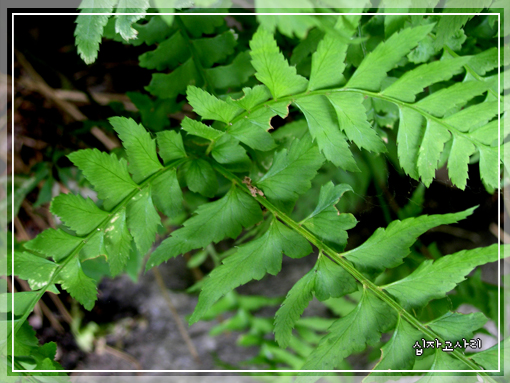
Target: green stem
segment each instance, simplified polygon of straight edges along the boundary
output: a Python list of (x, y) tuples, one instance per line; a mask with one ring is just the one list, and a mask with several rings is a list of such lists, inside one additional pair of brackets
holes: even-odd
[(137, 188), (122, 200), (97, 227), (88, 234), (79, 245), (76, 246), (63, 262), (59, 263), (57, 268), (53, 272), (47, 284), (43, 288), (39, 290), (37, 296), (33, 298), (28, 308), (23, 315), (17, 322), (14, 329), (13, 337), (23, 324), (33, 310), (38, 301), (39, 301), (50, 286), (56, 283), (59, 274), (79, 253), (84, 246), (93, 236), (97, 234), (98, 230), (103, 231), (111, 216), (115, 214), (127, 205), (127, 204), (140, 190), (166, 171), (179, 166), (187, 160), (185, 159), (179, 159), (162, 168), (139, 184)]
[[(430, 339), (437, 339), (444, 343), (446, 342), (440, 336), (423, 324), (407, 311), (381, 288), (371, 281), (359, 271), (347, 260), (342, 256), (346, 253), (339, 253), (334, 250), (325, 244), (317, 237), (288, 216), (264, 197), (258, 195), (253, 197), (263, 206), (276, 217), (305, 238), (322, 252), (328, 255), (334, 261), (350, 274), (367, 289), (369, 290), (398, 313), (403, 318)], [(243, 183), (241, 179), (211, 159), (207, 159), (216, 171), (231, 181), (236, 183), (247, 194), (252, 195), (247, 186)], [(487, 378), (487, 380), (496, 383), (485, 372), (481, 371), (479, 366), (457, 350), (453, 350), (452, 354), (472, 369), (477, 370), (476, 373)]]

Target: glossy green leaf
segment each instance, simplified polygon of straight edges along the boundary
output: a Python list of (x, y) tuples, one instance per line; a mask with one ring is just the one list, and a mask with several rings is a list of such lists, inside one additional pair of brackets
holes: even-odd
[(321, 187), (318, 204), (313, 213), (300, 223), (303, 225), (318, 237), (322, 241), (332, 247), (336, 250), (341, 251), (345, 248), (348, 236), (346, 231), (352, 228), (356, 225), (357, 221), (352, 214), (340, 213), (335, 206), (343, 194), (347, 191), (352, 191), (352, 188), (346, 184), (334, 185), (330, 182)]
[(411, 28), (407, 28), (399, 32), (395, 33), (386, 41), (380, 44), (370, 53), (369, 53), (349, 80), (346, 86), (349, 88), (358, 88), (376, 91), (380, 89), (381, 83), (386, 76), (386, 73), (392, 69), (399, 62), (402, 57), (406, 55), (432, 30), (433, 24), (429, 24)]
[(50, 279), (52, 274), (57, 268), (57, 264), (49, 260), (32, 254), (27, 252), (14, 252), (14, 274), (20, 278), (26, 280), (29, 284), (32, 290), (37, 290), (47, 285), (47, 284)]
[(187, 90), (187, 95), (189, 103), (200, 116), (204, 119), (210, 119), (229, 123), (241, 110), (233, 105), (221, 100), (201, 89), (194, 86), (189, 86)]
[(62, 287), (75, 299), (83, 305), (85, 309), (91, 311), (97, 299), (97, 292), (96, 285), (93, 279), (85, 275), (82, 269), (80, 261), (76, 258), (75, 258), (67, 264), (58, 275), (59, 283), (61, 283)]
[(121, 35), (124, 40), (128, 40), (136, 38), (138, 32), (136, 29), (132, 28), (132, 24), (141, 19), (144, 18), (144, 14), (149, 7), (149, 0), (118, 0), (117, 9), (117, 13), (139, 13), (136, 15), (117, 15), (115, 25), (115, 31)]
[(459, 73), (465, 64), (469, 61), (470, 57), (460, 57), (453, 59), (436, 61), (428, 64), (424, 64), (411, 71), (406, 72), (396, 81), (388, 87), (384, 89), (381, 93), (387, 96), (393, 97), (399, 100), (409, 102), (414, 102), (417, 94), (421, 93), (424, 89), (432, 84), (450, 79), (454, 75)]
[(128, 230), (128, 226), (126, 220), (126, 210), (124, 207), (114, 215), (113, 214), (104, 229), (104, 243), (107, 254), (108, 262), (112, 276), (119, 274), (124, 268), (129, 257), (131, 245), (132, 237)]
[(151, 187), (146, 187), (146, 188), (137, 193), (127, 205), (127, 225), (133, 237), (139, 251), (143, 256), (149, 251), (155, 239), (157, 229), (161, 224), (160, 218), (155, 208), (151, 195)]
[[(367, 345), (372, 345), (379, 341), (382, 333), (386, 331), (394, 325), (396, 320), (396, 315), (394, 311), (390, 309), (388, 305), (380, 300), (367, 290), (364, 290), (362, 298), (356, 308), (347, 315), (335, 321), (328, 331), (329, 332), (307, 358), (301, 370), (325, 370), (334, 369), (340, 361), (353, 353), (364, 350)], [(306, 375), (313, 376), (313, 372), (308, 373), (300, 373), (299, 376)], [(305, 380), (302, 378), (298, 378), (297, 382)]]
[(374, 370), (408, 370), (412, 369), (415, 361), (415, 352), (412, 346), (423, 338), (423, 334), (400, 316), (399, 315), (397, 325), (391, 338), (381, 349), (381, 358), (378, 363), (374, 368)]
[(257, 85), (252, 88), (243, 88), (244, 95), (238, 99), (234, 99), (230, 98), (226, 101), (246, 110), (250, 111), (256, 106), (266, 101), (271, 98), (271, 94), (268, 88), (264, 85)]
[(159, 44), (155, 50), (144, 53), (139, 58), (140, 66), (149, 69), (155, 69), (161, 71), (167, 68), (175, 68), (177, 65), (185, 63), (190, 57), (190, 52), (186, 44), (186, 42), (179, 31), (176, 31), (170, 38)]
[(340, 84), (344, 78), (342, 74), (345, 68), (345, 64), (344, 64), (347, 48), (347, 44), (342, 41), (336, 36), (331, 33), (325, 35), (325, 36), (318, 45), (317, 50), (312, 56), (312, 63), (310, 79), (308, 85), (308, 91), (336, 86)]
[(165, 163), (168, 163), (173, 160), (186, 157), (186, 152), (184, 148), (182, 137), (180, 133), (173, 131), (165, 131), (157, 133), (157, 142), (159, 150), (159, 154)]
[(261, 211), (259, 205), (252, 197), (247, 195), (233, 186), (227, 194), (219, 200), (202, 205), (197, 209), (196, 214), (185, 222), (183, 227), (173, 232), (171, 237), (165, 239), (159, 247), (152, 253), (147, 265), (147, 269), (157, 265), (169, 259), (191, 250), (203, 247), (212, 242), (218, 242), (226, 237), (235, 238), (241, 233), (242, 227), (248, 227), (258, 222), (262, 219)]
[(299, 196), (308, 190), (311, 186), (310, 180), (314, 177), (324, 160), (322, 156), (312, 142), (311, 138), (307, 135), (300, 140), (296, 138), (289, 149), (285, 149), (276, 153), (272, 165), (266, 174), (257, 182), (257, 186), (262, 189), (267, 197), (272, 201), (285, 204), (294, 202)]
[(185, 94), (188, 85), (202, 85), (202, 81), (196, 80), (200, 78), (193, 60), (189, 58), (185, 63), (179, 66), (170, 73), (166, 74), (160, 73), (153, 73), (151, 82), (144, 88), (153, 95), (163, 99), (175, 99), (180, 94)]
[(190, 134), (210, 140), (214, 141), (220, 138), (224, 133), (224, 132), (215, 129), (198, 121), (193, 120), (186, 116), (181, 123), (182, 128)]
[[(105, 25), (107, 24), (109, 16), (107, 15), (79, 15), (76, 20), (76, 29), (74, 34), (76, 39), (77, 50), (80, 56), (87, 64), (91, 64), (96, 60)], [(85, 0), (81, 2), (79, 9), (83, 13), (111, 13), (118, 0)]]
[(287, 347), (291, 340), (292, 334), (292, 330), (307, 306), (314, 296), (322, 302), (332, 297), (338, 298), (357, 290), (357, 285), (356, 280), (341, 267), (325, 256), (321, 254), (314, 267), (292, 287), (282, 305), (275, 315), (274, 331), (276, 340), (281, 347)]
[(218, 188), (218, 182), (216, 174), (211, 165), (207, 161), (200, 159), (195, 159), (188, 162), (183, 166), (183, 170), (186, 182), (188, 187), (191, 191), (199, 193), (207, 197), (212, 197), (215, 195)]
[(138, 183), (163, 168), (157, 156), (156, 149), (156, 142), (152, 139), (150, 135), (142, 125), (138, 124), (133, 120), (129, 118), (117, 117), (113, 117), (108, 120), (111, 123), (121, 139), (129, 160), (128, 168), (133, 176), (134, 181)]
[(76, 232), (77, 235), (82, 236), (86, 235), (96, 228), (108, 217), (108, 213), (102, 210), (89, 198), (86, 199), (79, 195), (70, 194), (62, 194), (54, 198), (51, 204), (50, 211), (57, 216), (71, 229)]
[(82, 239), (78, 237), (69, 234), (60, 229), (49, 228), (41, 233), (35, 238), (25, 243), (25, 248), (39, 253), (52, 258), (57, 262), (58, 262), (64, 259), (81, 243)]
[(418, 154), (417, 164), (418, 172), (425, 186), (429, 186), (435, 177), (435, 170), (437, 169), (439, 160), (445, 144), (450, 138), (451, 136), (448, 130), (442, 125), (433, 120), (427, 120), (427, 124), (424, 131), (423, 138), (421, 142)]
[(263, 236), (249, 243), (238, 248), (238, 251), (224, 260), (222, 265), (213, 270), (206, 280), (193, 315), (189, 320), (190, 324), (196, 323), (219, 298), (235, 288), (253, 279), (259, 280), (267, 273), (275, 275), (280, 271), (282, 262), (282, 252), (295, 259), (309, 254), (312, 249), (306, 240), (293, 231), (274, 219), (269, 229)]
[(324, 156), (338, 167), (351, 171), (357, 171), (359, 170), (351, 153), (344, 134), (340, 132), (336, 118), (334, 109), (325, 96), (319, 95), (308, 97), (293, 102), (303, 113), (308, 123), (310, 133), (314, 141), (316, 140), (319, 147)]
[(417, 102), (415, 106), (437, 117), (442, 117), (453, 108), (463, 106), (468, 101), (474, 97), (479, 95), (488, 90), (492, 86), (494, 81), (472, 81), (457, 83), (449, 87), (437, 91)]
[(444, 256), (434, 262), (431, 260), (426, 260), (412, 273), (408, 276), (384, 287), (384, 289), (397, 298), (402, 305), (407, 308), (416, 308), (421, 307), (431, 300), (444, 297), (446, 293), (453, 289), (459, 283), (465, 280), (466, 275), (470, 273), (475, 267), (483, 264), (496, 261), (498, 258), (498, 245), (487, 246), (470, 250), (464, 250), (453, 254)]
[(386, 229), (382, 228), (378, 228), (370, 238), (365, 243), (358, 247), (345, 253), (344, 257), (350, 261), (354, 262), (357, 266), (363, 269), (372, 269), (381, 271), (387, 268), (392, 268), (397, 266), (402, 263), (402, 259), (408, 255), (410, 251), (410, 247), (417, 239), (422, 234), (428, 230), (436, 226), (454, 223), (471, 215), (475, 208), (470, 208), (465, 211), (457, 213), (440, 215), (425, 215), (415, 218), (409, 218), (402, 221), (396, 220), (391, 222)]
[(77, 167), (81, 169), (89, 181), (93, 184), (94, 188), (98, 193), (99, 198), (105, 200), (105, 209), (108, 210), (116, 205), (137, 187), (136, 183), (132, 180), (128, 172), (127, 163), (124, 159), (119, 159), (113, 154), (108, 154), (95, 149), (85, 149), (70, 154), (68, 157)]
[(160, 211), (168, 217), (174, 217), (182, 211), (183, 196), (182, 193), (181, 188), (177, 179), (176, 171), (174, 169), (166, 171), (155, 179), (152, 183), (152, 197), (154, 204), (157, 208)]
[(335, 109), (340, 129), (347, 135), (348, 139), (355, 143), (358, 147), (375, 152), (386, 152), (386, 148), (382, 140), (367, 121), (366, 111), (363, 105), (363, 96), (359, 94), (336, 92), (326, 96)]
[[(279, 115), (278, 110), (267, 108), (260, 108), (237, 121), (227, 130), (230, 135), (254, 149), (265, 151), (274, 149), (276, 145), (268, 130), (272, 129), (271, 120), (274, 116)], [(286, 109), (287, 107), (288, 103), (284, 103)]]
[(214, 89), (223, 89), (239, 87), (247, 82), (255, 72), (254, 68), (251, 64), (249, 52), (245, 51), (239, 53), (230, 64), (225, 65), (221, 65), (206, 69), (204, 71), (209, 82)]
[(305, 78), (297, 74), (295, 67), (289, 66), (288, 62), (281, 53), (272, 34), (263, 28), (259, 28), (250, 42), (252, 64), (256, 71), (255, 75), (257, 79), (268, 87), (274, 99), (293, 94), (301, 93), (306, 89), (308, 82)]

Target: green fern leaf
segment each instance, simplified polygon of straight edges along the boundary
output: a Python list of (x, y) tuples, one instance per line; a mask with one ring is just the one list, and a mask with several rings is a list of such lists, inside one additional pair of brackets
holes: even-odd
[(100, 256), (105, 256), (105, 260), (107, 260), (107, 253), (105, 245), (105, 234), (102, 229), (95, 234), (88, 240), (80, 251), (79, 255), (80, 261), (85, 261), (90, 259), (94, 259)]
[(284, 348), (288, 346), (292, 336), (292, 330), (311, 300), (313, 299), (313, 293), (315, 282), (315, 266), (314, 268), (294, 284), (294, 285), (288, 293), (282, 305), (275, 315), (274, 327), (275, 339), (280, 346)]
[(267, 273), (275, 275), (281, 270), (282, 258), (282, 253), (293, 258), (298, 258), (308, 255), (312, 250), (310, 245), (304, 238), (275, 219), (266, 233), (259, 238), (245, 245), (239, 247), (238, 251), (224, 260), (222, 265), (213, 270), (205, 283), (194, 312), (189, 321), (190, 325), (199, 320), (218, 299), (235, 288), (253, 279), (259, 280)]
[(257, 183), (271, 201), (285, 205), (294, 203), (298, 196), (308, 190), (311, 186), (310, 180), (314, 177), (324, 160), (322, 156), (313, 143), (309, 135), (305, 135), (301, 140), (295, 139), (289, 149), (285, 149), (275, 154), (272, 165), (268, 171)]
[(199, 115), (204, 119), (211, 119), (224, 122), (228, 124), (241, 110), (233, 105), (219, 99), (205, 91), (194, 86), (188, 86), (187, 91), (187, 97), (190, 104)]
[(180, 32), (178, 31), (171, 36), (171, 37), (160, 43), (156, 49), (145, 53), (139, 56), (139, 65), (144, 68), (151, 69), (149, 70), (155, 69), (159, 71), (162, 71), (167, 68), (173, 68), (186, 62), (190, 57), (190, 52), (185, 40)]
[(133, 237), (137, 247), (142, 256), (148, 252), (154, 242), (158, 227), (161, 223), (160, 217), (155, 209), (151, 196), (151, 189), (150, 186), (137, 193), (127, 205), (127, 225)]
[[(76, 29), (74, 33), (76, 40), (77, 51), (86, 64), (91, 64), (96, 60), (105, 25), (107, 24), (109, 16), (107, 15), (79, 15), (76, 20)], [(83, 0), (79, 8), (82, 13), (111, 13), (118, 0)]]
[(152, 198), (155, 205), (159, 211), (160, 211), (168, 217), (173, 218), (182, 211), (182, 207), (183, 195), (177, 177), (175, 169), (165, 172), (157, 177), (152, 183)]
[(136, 29), (132, 28), (132, 24), (146, 16), (144, 14), (149, 7), (149, 0), (119, 0), (117, 7), (117, 13), (139, 13), (139, 15), (116, 15), (115, 31), (121, 35), (124, 40), (128, 40), (136, 38), (138, 32)]
[(60, 229), (55, 230), (51, 228), (42, 232), (35, 238), (25, 243), (25, 248), (39, 253), (52, 258), (57, 262), (58, 262), (64, 259), (81, 243), (82, 239), (78, 237), (69, 234)]
[(206, 77), (213, 88), (218, 89), (236, 88), (247, 82), (251, 76), (255, 73), (255, 69), (251, 65), (249, 52), (245, 51), (239, 53), (230, 64), (217, 66), (212, 68), (205, 69)]
[(495, 79), (484, 81), (472, 81), (457, 83), (447, 88), (444, 88), (432, 94), (417, 102), (415, 106), (437, 117), (442, 117), (453, 108), (461, 106), (474, 97), (479, 95), (486, 91), (494, 85)]
[(417, 165), (418, 171), (424, 184), (428, 187), (435, 177), (435, 170), (437, 169), (439, 160), (445, 144), (450, 138), (451, 136), (449, 132), (444, 126), (433, 120), (427, 120), (427, 122), (419, 150), (418, 154)]
[(182, 128), (190, 134), (210, 140), (214, 141), (220, 138), (224, 133), (224, 132), (217, 130), (198, 121), (193, 120), (186, 116), (181, 123)]
[(489, 71), (497, 67), (498, 65), (498, 47), (494, 47), (472, 56), (471, 55), (468, 63), (471, 68), (479, 75), (483, 76)]
[(263, 28), (259, 28), (250, 42), (252, 64), (256, 71), (255, 75), (257, 79), (268, 87), (274, 99), (278, 99), (281, 97), (302, 92), (306, 89), (308, 81), (307, 79), (297, 74), (295, 67), (291, 67), (280, 51), (272, 34)]
[(58, 283), (61, 283), (62, 287), (75, 299), (83, 305), (85, 309), (90, 310), (92, 309), (97, 298), (97, 292), (96, 285), (93, 279), (85, 275), (80, 262), (78, 258), (74, 258), (61, 270), (58, 276), (59, 280)]
[[(494, 146), (498, 139), (498, 125), (499, 123), (497, 119), (495, 119), (487, 124), (473, 130), (472, 132), (468, 133), (468, 136), (484, 145), (490, 146)], [(503, 141), (506, 137), (504, 129), (505, 125), (505, 121), (502, 117), (500, 120), (501, 140)]]
[(198, 54), (197, 58), (204, 68), (209, 68), (215, 64), (224, 61), (228, 56), (232, 54), (237, 43), (236, 39), (232, 31), (228, 30), (211, 38), (204, 38), (193, 40), (193, 44)]
[[(391, 328), (396, 323), (396, 315), (394, 311), (390, 309), (388, 305), (380, 300), (367, 290), (364, 290), (360, 301), (356, 308), (347, 315), (334, 322), (329, 329), (329, 334), (324, 337), (308, 357), (301, 369), (304, 370), (325, 370), (334, 369), (340, 361), (353, 353), (364, 350), (367, 345), (372, 345), (379, 341), (381, 334)], [(296, 382), (302, 382), (307, 380), (300, 376)], [(300, 375), (311, 376), (315, 373), (301, 373)]]
[(162, 99), (175, 99), (180, 94), (184, 94), (188, 86), (192, 84), (200, 86), (203, 85), (203, 81), (196, 80), (201, 78), (198, 72), (195, 64), (192, 59), (188, 59), (185, 63), (179, 66), (169, 74), (155, 73), (152, 76), (151, 82), (145, 88), (149, 93)]
[(402, 106), (399, 108), (400, 120), (397, 136), (397, 145), (398, 155), (401, 167), (408, 175), (417, 180), (419, 179), (416, 163), (418, 155), (420, 144), (423, 137), (423, 131), (422, 127), (424, 118), (419, 113), (407, 107)]
[(157, 141), (159, 149), (159, 154), (163, 160), (165, 164), (166, 164), (173, 160), (182, 158), (186, 157), (186, 152), (184, 148), (182, 137), (179, 132), (171, 131), (165, 131), (157, 133)]
[(357, 284), (355, 279), (342, 268), (327, 257), (321, 254), (318, 259), (316, 265), (292, 287), (282, 305), (275, 315), (274, 331), (276, 340), (281, 347), (287, 347), (292, 338), (292, 330), (310, 301), (313, 299), (313, 293), (318, 300), (323, 301), (333, 297), (337, 298), (353, 292), (357, 290)]
[(214, 197), (218, 188), (218, 182), (216, 174), (211, 165), (206, 161), (200, 158), (194, 159), (186, 163), (183, 167), (184, 176), (188, 187), (191, 191), (199, 193), (206, 197)]
[(386, 76), (386, 73), (392, 69), (399, 62), (401, 58), (409, 53), (432, 29), (435, 24), (429, 24), (411, 28), (407, 28), (399, 32), (393, 34), (387, 41), (380, 44), (365, 58), (349, 80), (346, 87), (351, 88), (357, 88), (375, 91), (379, 90), (382, 82)]
[(484, 145), (475, 145), (479, 151), (480, 155), (480, 161), (479, 165), (480, 169), (480, 174), (482, 181), (487, 188), (492, 189), (498, 189), (500, 177), (499, 172), (498, 147), (488, 147)]
[(60, 217), (63, 222), (79, 236), (87, 235), (99, 225), (108, 215), (108, 213), (98, 208), (94, 202), (89, 198), (86, 199), (79, 195), (69, 194), (61, 194), (53, 199), (50, 209), (52, 213)]
[[(430, 260), (425, 261), (412, 273), (408, 276), (391, 284), (382, 287), (392, 295), (407, 309), (423, 307), (430, 300), (444, 297), (447, 292), (451, 290), (459, 283), (465, 280), (465, 276), (471, 272), (475, 267), (483, 264), (496, 261), (498, 258), (498, 244), (486, 247), (466, 250), (442, 257), (434, 262)], [(435, 276), (431, 279), (431, 275)]]
[(260, 221), (262, 218), (261, 210), (257, 202), (251, 197), (240, 191), (234, 185), (227, 194), (219, 200), (202, 205), (197, 210), (197, 214), (189, 219), (184, 223), (184, 227), (173, 232), (172, 236), (163, 241), (159, 247), (152, 253), (147, 264), (147, 270), (169, 259), (191, 250), (203, 247), (212, 242), (218, 242), (226, 237), (235, 238), (239, 235), (243, 227), (248, 227)]
[(113, 126), (122, 141), (128, 157), (129, 163), (128, 168), (131, 173), (135, 182), (139, 182), (161, 169), (162, 166), (157, 156), (156, 149), (156, 143), (142, 125), (137, 124), (135, 121), (129, 118), (117, 117), (113, 117), (108, 120)]
[(361, 94), (346, 94), (338, 92), (327, 95), (327, 97), (335, 109), (340, 129), (347, 135), (348, 139), (355, 143), (358, 147), (363, 148), (369, 151), (378, 152), (386, 152), (386, 147), (384, 143), (367, 121), (365, 109), (362, 103), (364, 98)]
[(467, 139), (457, 134), (453, 134), (453, 140), (448, 161), (448, 170), (449, 176), (453, 184), (463, 190), (465, 188), (468, 176), (468, 165), (470, 157), (475, 151), (475, 146)]
[[(421, 332), (417, 330), (406, 321), (399, 317), (399, 320), (391, 339), (381, 349), (382, 353), (380, 362), (373, 368), (376, 370), (405, 370), (412, 369), (416, 359), (413, 346), (417, 341), (421, 344), (421, 339), (425, 337)], [(487, 322), (487, 318), (481, 313), (464, 314), (449, 312), (425, 325), (447, 341), (454, 342), (463, 338), (469, 339), (473, 338), (473, 332), (481, 328)], [(446, 343), (442, 345), (446, 348)], [(375, 376), (380, 375), (375, 372)], [(368, 383), (372, 380), (367, 379)]]
[(504, 365), (503, 357), (506, 355), (510, 355), (508, 353), (510, 349), (510, 338), (506, 338), (498, 344), (488, 349), (474, 354), (470, 356), (471, 359), (482, 366), (488, 370), (498, 370), (498, 351), (501, 356), (501, 365)]
[[(124, 268), (129, 258), (131, 246), (132, 237), (128, 230), (126, 219), (126, 209), (122, 209), (110, 218), (110, 219), (104, 230), (104, 245), (106, 250), (108, 262), (112, 276), (119, 274)], [(136, 236), (139, 236), (138, 231)]]
[(358, 222), (352, 214), (340, 214), (335, 207), (342, 195), (348, 191), (352, 191), (352, 188), (346, 184), (334, 185), (331, 181), (322, 186), (320, 191), (318, 204), (314, 211), (304, 220), (300, 223), (317, 236), (322, 241), (336, 250), (341, 252), (345, 247), (348, 236), (346, 230), (353, 228)]
[(318, 45), (317, 50), (312, 56), (312, 64), (310, 78), (307, 90), (309, 91), (336, 86), (338, 86), (344, 79), (342, 74), (345, 68), (344, 62), (347, 50), (347, 44), (343, 42), (336, 36), (331, 33), (325, 35), (325, 36)]
[(244, 118), (237, 121), (228, 129), (228, 133), (243, 143), (256, 150), (267, 151), (275, 148), (276, 146), (275, 142), (268, 130), (272, 129), (271, 120), (274, 116), (278, 115), (284, 119), (288, 113), (288, 103), (278, 103), (277, 105), (273, 104), (271, 108), (261, 108), (251, 113)]
[[(159, 15), (155, 16), (147, 16), (148, 22), (144, 24), (140, 24), (136, 23), (132, 25), (138, 32), (137, 38), (129, 42), (133, 45), (138, 46), (144, 44), (144, 43), (148, 46), (158, 43), (161, 43), (171, 34), (172, 30), (169, 26), (171, 26), (171, 22), (169, 25), (165, 20), (165, 17), (174, 17), (171, 15)], [(160, 0), (155, 0), (156, 2)]]
[(190, 17), (182, 17), (180, 18), (182, 22), (186, 27), (190, 34), (195, 38), (200, 37), (204, 34), (213, 34), (216, 28), (224, 24), (224, 15), (203, 15), (199, 16), (197, 15)]
[(49, 260), (32, 254), (27, 252), (14, 252), (14, 274), (22, 279), (27, 280), (32, 290), (37, 290), (45, 286), (53, 273), (58, 268), (57, 264)]
[[(415, 357), (412, 346), (423, 337), (422, 333), (406, 321), (399, 316), (397, 325), (391, 338), (381, 349), (381, 358), (373, 370), (407, 370), (412, 369), (415, 362)], [(369, 383), (372, 380), (368, 379)]]
[(216, 142), (213, 149), (211, 153), (213, 158), (220, 163), (225, 164), (236, 164), (242, 168), (248, 169), (251, 164), (250, 158), (246, 155), (246, 150), (240, 145), (238, 140), (229, 135), (224, 135)]
[(335, 111), (325, 96), (319, 95), (308, 97), (293, 102), (303, 113), (308, 123), (309, 130), (312, 137), (317, 143), (321, 151), (325, 157), (339, 167), (351, 171), (359, 171), (345, 138), (338, 128), (338, 124), (335, 117)]
[(106, 211), (116, 205), (137, 187), (137, 184), (133, 182), (128, 172), (126, 160), (122, 159), (118, 160), (115, 154), (108, 154), (95, 149), (85, 149), (69, 154), (68, 158), (83, 172), (85, 176), (93, 185), (98, 194), (99, 198), (105, 200), (105, 205)]
[(470, 59), (470, 57), (461, 57), (453, 59), (438, 61), (422, 65), (411, 71), (405, 73), (396, 81), (388, 87), (384, 89), (381, 93), (387, 96), (393, 97), (399, 100), (409, 102), (414, 102), (417, 94), (421, 93), (425, 88), (434, 83), (450, 79), (454, 75), (460, 73), (463, 67)]
[(465, 338), (469, 339), (473, 338), (475, 330), (478, 330), (484, 326), (488, 320), (483, 313), (479, 312), (468, 314), (448, 312), (446, 314), (428, 323), (427, 326), (444, 339), (452, 341), (456, 341)]
[(462, 30), (462, 28), (474, 15), (448, 15), (448, 16), (440, 18), (436, 29), (436, 38), (434, 42), (434, 47), (437, 49), (441, 49), (446, 43), (457, 31)]
[[(24, 292), (10, 293), (0, 293), (0, 312), (4, 312), (7, 313), (11, 312), (17, 316), (23, 315), (26, 311), (30, 309), (31, 302), (37, 297), (38, 293), (37, 291), (22, 291)], [(14, 295), (14, 309), (12, 303)]]
[(239, 99), (228, 98), (227, 102), (241, 108), (245, 109), (246, 111), (250, 111), (256, 106), (266, 101), (271, 98), (271, 94), (268, 88), (264, 85), (257, 85), (252, 88), (243, 88), (244, 96)]
[[(296, 14), (291, 17), (276, 14), (274, 15), (257, 15), (258, 22), (266, 29), (273, 34), (276, 28), (283, 34), (291, 38), (295, 35), (300, 38), (304, 38), (309, 30), (318, 24), (318, 22), (314, 17), (307, 15), (302, 15)], [(285, 8), (285, 6), (279, 6), (273, 2), (265, 2), (258, 0), (255, 2), (257, 11), (276, 13), (279, 8)], [(313, 4), (307, 0), (301, 0), (292, 4), (293, 12), (308, 12), (315, 7)]]
[(374, 270), (381, 271), (387, 268), (392, 268), (397, 266), (402, 263), (402, 259), (409, 254), (411, 245), (415, 242), (417, 238), (431, 228), (441, 225), (454, 223), (469, 216), (473, 212), (475, 208), (471, 208), (462, 212), (450, 214), (428, 216), (424, 215), (417, 218), (409, 218), (402, 221), (396, 220), (390, 223), (386, 229), (378, 228), (370, 238), (362, 245), (354, 249), (344, 253), (344, 257), (355, 264), (362, 269)]
[(466, 108), (450, 116), (446, 117), (443, 121), (462, 132), (467, 132), (472, 131), (486, 124), (490, 120), (498, 114), (498, 105), (497, 101), (487, 101)]

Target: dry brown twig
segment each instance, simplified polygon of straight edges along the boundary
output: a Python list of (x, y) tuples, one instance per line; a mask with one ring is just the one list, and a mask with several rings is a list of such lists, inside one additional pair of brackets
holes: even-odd
[(177, 310), (173, 304), (172, 301), (160, 272), (156, 267), (153, 267), (152, 270), (155, 276), (156, 281), (161, 291), (169, 309), (177, 325), (179, 332), (181, 336), (185, 342), (190, 353), (193, 357), (197, 363), (201, 363), (198, 353), (177, 311)]
[[(23, 67), (30, 79), (25, 78), (23, 77), (19, 79), (20, 84), (28, 88), (38, 92), (57, 106), (62, 111), (76, 121), (84, 121), (88, 119), (75, 105), (58, 97), (57, 92), (47, 84), (26, 59), (23, 54), (18, 51), (14, 51), (18, 61)], [(110, 150), (120, 146), (119, 140), (115, 138), (107, 136), (103, 131), (96, 127), (92, 127), (91, 132), (98, 140), (102, 142), (104, 146)]]

